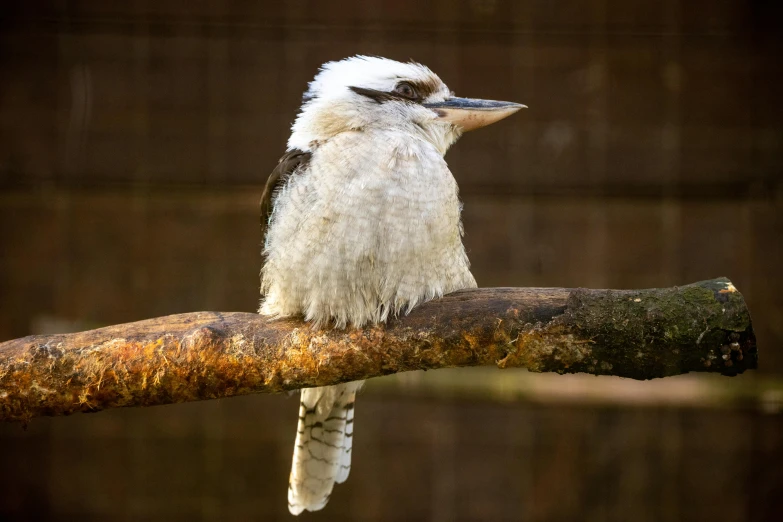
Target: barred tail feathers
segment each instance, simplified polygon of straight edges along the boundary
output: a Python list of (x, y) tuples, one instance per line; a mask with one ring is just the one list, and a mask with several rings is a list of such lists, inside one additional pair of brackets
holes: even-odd
[(346, 481), (349, 475), (351, 467), (351, 462), (354, 422), (354, 408), (356, 391), (352, 391), (349, 396), (346, 405), (346, 414), (345, 433), (343, 441), (343, 450), (341, 455), (338, 469), (338, 473), (335, 479), (337, 483), (342, 483)]
[(291, 473), (289, 482), (288, 499), (289, 511), (296, 516), (305, 510), (314, 511), (322, 509), (327, 503), (335, 482), (342, 483), (347, 479), (350, 469), (353, 428), (353, 413), (356, 392), (364, 382), (359, 381), (332, 386), (304, 389), (301, 393), (299, 419)]

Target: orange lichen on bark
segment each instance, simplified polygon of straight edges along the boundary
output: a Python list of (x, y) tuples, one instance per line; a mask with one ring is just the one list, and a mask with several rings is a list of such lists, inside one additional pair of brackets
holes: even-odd
[(409, 370), (486, 365), (527, 367), (530, 371), (585, 372), (645, 379), (694, 371), (710, 371), (733, 375), (756, 366), (756, 348), (749, 314), (742, 297), (728, 280), (719, 279), (676, 288), (632, 291), (504, 288), (463, 290), (420, 306), (407, 316), (363, 329), (316, 329), (298, 319), (268, 320), (255, 314), (203, 312), (176, 315), (71, 334), (26, 337), (0, 344), (0, 419), (25, 421), (39, 415), (64, 415), (116, 407), (156, 405), (253, 393), (272, 393), (367, 378)]

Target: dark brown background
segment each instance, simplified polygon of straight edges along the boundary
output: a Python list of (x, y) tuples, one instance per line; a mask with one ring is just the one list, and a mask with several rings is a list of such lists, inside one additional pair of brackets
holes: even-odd
[[(322, 62), (360, 53), (421, 61), (437, 72), (460, 95), (522, 101), (531, 109), (465, 138), (446, 156), (462, 190), (467, 247), (480, 286), (648, 287), (681, 284), (723, 275), (730, 277), (749, 302), (761, 350), (760, 372), (743, 383), (783, 375), (783, 135), (781, 9), (772, 2), (732, 0), (382, 1), (20, 1), (4, 2), (0, 21), (0, 341), (37, 332), (79, 329), (192, 310), (255, 310), (258, 298), (259, 245), (258, 200), (263, 182), (282, 152), (304, 88)], [(358, 406), (356, 468), (319, 518), (398, 520), (770, 520), (783, 509), (783, 422), (749, 407), (726, 409), (540, 404), (372, 391), (372, 385)], [(224, 401), (35, 421), (25, 433), (16, 426), (0, 426), (0, 519), (263, 520), (285, 517), (285, 486), (294, 432), (295, 398), (249, 397)]]

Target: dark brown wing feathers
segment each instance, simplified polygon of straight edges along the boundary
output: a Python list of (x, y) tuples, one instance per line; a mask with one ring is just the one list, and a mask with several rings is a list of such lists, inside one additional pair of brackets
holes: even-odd
[(265, 239), (268, 226), (268, 222), (273, 206), (273, 199), (278, 188), (281, 187), (287, 178), (309, 162), (311, 156), (311, 152), (305, 152), (298, 149), (293, 149), (282, 156), (277, 165), (270, 175), (267, 181), (262, 195), (260, 204), (261, 216), (261, 242), (262, 248), (265, 243)]

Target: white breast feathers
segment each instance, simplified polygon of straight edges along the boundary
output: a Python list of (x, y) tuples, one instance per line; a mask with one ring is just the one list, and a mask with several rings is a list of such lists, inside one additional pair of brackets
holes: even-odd
[(476, 286), (461, 240), (462, 230), (457, 185), (441, 154), (428, 142), (398, 133), (379, 131), (369, 132), (344, 132), (313, 150), (309, 163), (292, 176), (277, 195), (270, 220), (265, 249), (267, 260), (262, 271), (262, 291), (265, 295), (260, 312), (266, 315), (279, 316), (304, 314), (307, 320), (323, 325), (332, 319), (337, 327), (384, 321), (392, 314), (409, 311), (415, 305), (458, 289)]

